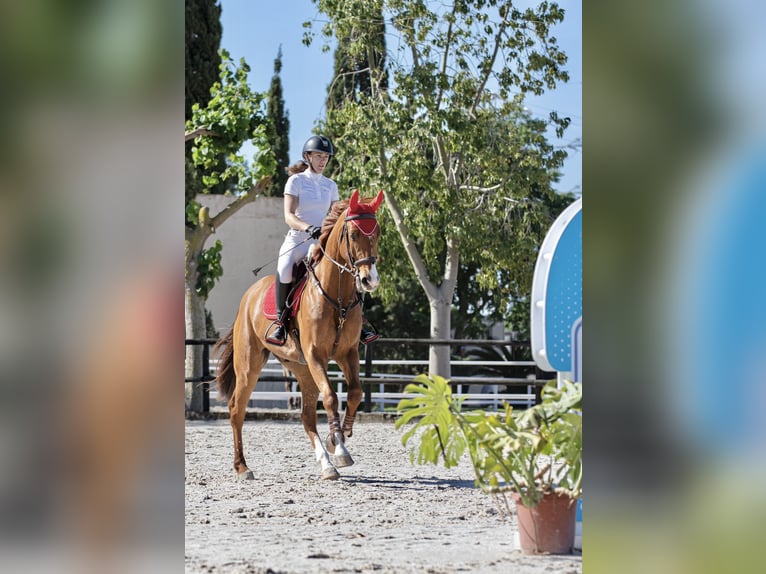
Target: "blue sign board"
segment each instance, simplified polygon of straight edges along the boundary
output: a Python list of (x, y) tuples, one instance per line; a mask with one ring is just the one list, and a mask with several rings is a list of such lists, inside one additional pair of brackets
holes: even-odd
[(582, 199), (578, 199), (560, 214), (551, 227), (540, 248), (533, 278), (531, 309), (531, 341), (534, 360), (541, 369), (548, 371), (570, 372), (581, 371), (581, 349), (573, 352), (578, 336), (581, 343), (582, 321)]

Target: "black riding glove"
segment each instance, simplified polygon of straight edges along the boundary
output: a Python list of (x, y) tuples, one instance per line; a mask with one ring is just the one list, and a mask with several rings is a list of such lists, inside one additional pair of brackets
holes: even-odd
[(309, 234), (310, 237), (314, 239), (318, 239), (321, 234), (321, 229), (322, 228), (311, 225), (305, 229), (305, 232)]

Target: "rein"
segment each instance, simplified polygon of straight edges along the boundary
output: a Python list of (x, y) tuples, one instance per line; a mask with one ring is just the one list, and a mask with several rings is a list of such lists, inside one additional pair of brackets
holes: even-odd
[(362, 303), (362, 299), (354, 288), (354, 298), (348, 306), (344, 307), (340, 291), (341, 287), (340, 276), (345, 272), (356, 278), (359, 273), (359, 266), (365, 264), (376, 264), (377, 256), (371, 256), (355, 261), (350, 250), (350, 241), (346, 222), (362, 219), (372, 219), (378, 221), (374, 213), (364, 213), (351, 216), (347, 216), (344, 220), (344, 226), (339, 239), (339, 244), (345, 240), (347, 257), (350, 267), (339, 262), (329, 255), (321, 244), (317, 244), (325, 257), (339, 269), (338, 298), (336, 302), (325, 290), (316, 275), (314, 265), (307, 261), (307, 268), (310, 274), (312, 283), (329, 303), (339, 312), (339, 322), (331, 355), (334, 356), (339, 342), (341, 332), (349, 312)]

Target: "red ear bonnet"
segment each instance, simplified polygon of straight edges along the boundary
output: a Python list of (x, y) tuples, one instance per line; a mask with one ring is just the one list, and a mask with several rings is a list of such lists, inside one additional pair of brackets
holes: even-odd
[(349, 204), (348, 213), (350, 215), (355, 215), (360, 213), (358, 200), (359, 198), (359, 194), (356, 188), (352, 193)]
[[(372, 201), (364, 203), (360, 203), (358, 190), (354, 190), (350, 198), (348, 210), (348, 216), (353, 216), (363, 214), (374, 214), (383, 202), (384, 196), (382, 189)], [(373, 234), (377, 227), (377, 221), (373, 218), (368, 218), (352, 220), (352, 223), (363, 233), (369, 236)]]

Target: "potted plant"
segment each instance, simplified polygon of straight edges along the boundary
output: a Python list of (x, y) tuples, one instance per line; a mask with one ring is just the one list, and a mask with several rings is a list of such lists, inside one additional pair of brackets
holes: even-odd
[[(439, 464), (441, 457), (446, 467), (456, 466), (467, 448), (475, 472), (477, 485), (484, 491), (503, 501), (508, 511), (507, 494), (516, 502), (521, 548), (524, 553), (567, 553), (571, 551), (574, 535), (576, 503), (582, 492), (582, 384), (565, 381), (559, 388), (553, 380), (542, 390), (541, 403), (522, 411), (515, 411), (507, 404), (504, 413), (461, 410), (461, 401), (453, 397), (448, 380), (435, 375), (420, 375), (404, 390), (413, 397), (403, 398), (398, 405), (400, 417), (396, 422), (396, 429), (412, 424), (402, 437), (403, 444), (417, 443), (410, 453), (411, 462)], [(560, 525), (555, 523), (555, 515), (563, 514)]]

